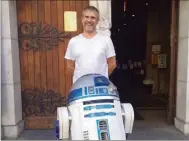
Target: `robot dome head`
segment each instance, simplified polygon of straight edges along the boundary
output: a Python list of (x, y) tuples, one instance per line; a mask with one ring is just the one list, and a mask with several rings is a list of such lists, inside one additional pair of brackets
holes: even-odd
[(71, 89), (72, 90), (83, 87), (87, 87), (88, 85), (88, 87), (93, 86), (97, 87), (104, 86), (108, 86), (108, 87), (113, 89), (114, 88), (115, 90), (115, 85), (106, 77), (102, 75), (98, 74), (86, 74), (88, 75), (83, 75), (83, 76), (76, 80)]
[(86, 75), (85, 75), (76, 80), (74, 84), (72, 86), (68, 96), (68, 104), (71, 101), (78, 99), (91, 97), (104, 96), (111, 96), (119, 98), (119, 96), (116, 88), (114, 84), (106, 77), (102, 75), (98, 74), (88, 74)]

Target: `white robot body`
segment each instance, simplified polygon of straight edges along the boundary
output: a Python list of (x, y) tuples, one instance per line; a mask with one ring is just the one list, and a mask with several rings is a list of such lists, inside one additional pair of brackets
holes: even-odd
[(134, 119), (134, 112), (131, 104), (121, 104), (119, 98), (118, 94), (115, 87), (113, 85), (108, 79), (103, 76), (95, 74), (87, 75), (82, 77), (76, 81), (73, 86), (68, 97), (68, 107), (59, 107), (57, 113), (58, 111), (57, 120), (57, 138), (60, 139), (85, 140), (126, 140), (126, 134), (131, 133), (132, 131)]
[[(116, 100), (109, 99), (103, 100), (102, 104), (100, 99), (96, 100), (89, 100), (96, 103), (91, 104), (87, 102), (84, 102), (84, 104), (80, 102), (74, 104), (70, 106), (69, 105), (69, 110), (72, 116), (71, 135), (73, 140), (79, 139), (80, 140), (84, 139), (91, 140), (91, 139), (96, 140), (110, 140), (110, 136), (111, 134), (111, 139), (115, 140), (115, 139), (119, 140), (123, 140), (125, 139), (125, 135), (122, 117), (120, 105), (120, 102)], [(78, 131), (81, 133), (77, 133)]]

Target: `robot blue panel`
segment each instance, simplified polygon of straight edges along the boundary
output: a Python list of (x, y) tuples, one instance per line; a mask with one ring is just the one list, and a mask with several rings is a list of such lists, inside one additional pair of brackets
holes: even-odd
[(109, 86), (110, 84), (109, 80), (104, 76), (95, 76), (94, 79), (95, 86)]
[(109, 81), (109, 79), (104, 76), (97, 74), (89, 74), (84, 76), (83, 76), (76, 81), (71, 89), (71, 90), (68, 97), (68, 104), (76, 100), (87, 98), (103, 96), (110, 96), (114, 97), (119, 98), (119, 96), (116, 89), (112, 88), (115, 86)]

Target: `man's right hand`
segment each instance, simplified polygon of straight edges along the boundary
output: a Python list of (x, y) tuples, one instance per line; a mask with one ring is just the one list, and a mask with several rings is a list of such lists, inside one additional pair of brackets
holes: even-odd
[(67, 68), (67, 73), (72, 76), (73, 76), (74, 71), (75, 67), (75, 61), (69, 60), (66, 61), (67, 65), (66, 64)]

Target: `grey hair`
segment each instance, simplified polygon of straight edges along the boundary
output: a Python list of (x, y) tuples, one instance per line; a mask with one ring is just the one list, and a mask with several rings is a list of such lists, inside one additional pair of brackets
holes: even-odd
[(89, 11), (96, 12), (97, 13), (97, 17), (99, 20), (99, 11), (96, 7), (92, 6), (88, 6), (84, 8), (82, 14), (83, 17), (84, 13), (84, 12)]

